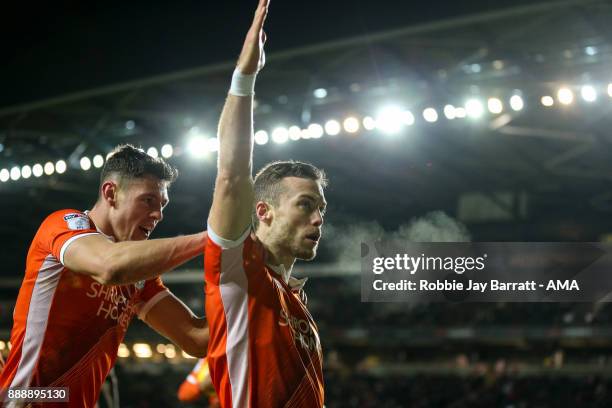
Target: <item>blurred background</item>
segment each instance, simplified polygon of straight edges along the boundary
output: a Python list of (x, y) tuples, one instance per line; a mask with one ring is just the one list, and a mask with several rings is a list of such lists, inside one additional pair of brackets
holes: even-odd
[[(326, 194), (329, 205), (319, 257), (314, 262), (296, 264), (295, 274), (311, 277), (306, 287), (310, 309), (319, 326), (325, 354), (326, 407), (612, 407), (612, 310), (607, 304), (565, 303), (489, 303), (441, 304), (361, 303), (358, 248), (362, 240), (394, 236), (413, 241), (612, 241), (612, 4), (608, 1), (437, 1), (272, 2), (268, 23), (268, 64), (257, 83), (255, 118), (255, 168), (275, 159), (303, 159), (325, 169), (332, 182)], [(171, 191), (165, 218), (154, 234), (155, 238), (195, 232), (204, 226), (212, 196), (217, 145), (216, 124), (255, 2), (109, 3), (98, 4), (56, 4), (7, 12), (1, 40), (0, 93), (0, 352), (7, 354), (14, 302), (22, 279), (28, 245), (41, 221), (51, 212), (63, 208), (90, 209), (97, 196), (99, 170), (113, 145), (132, 143), (175, 164), (181, 174)], [(115, 382), (122, 407), (208, 406), (205, 399), (191, 405), (178, 403), (176, 391), (196, 361), (135, 320), (119, 352)], [(164, 276), (165, 283), (198, 314), (203, 314), (202, 258)]]

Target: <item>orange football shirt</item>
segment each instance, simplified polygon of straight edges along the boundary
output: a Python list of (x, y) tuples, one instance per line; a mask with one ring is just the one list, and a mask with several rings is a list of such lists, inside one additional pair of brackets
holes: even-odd
[(210, 340), (207, 354), (211, 377), (223, 408), (272, 407), (322, 407), (324, 399), (321, 346), (316, 325), (306, 306), (302, 288), (305, 281), (292, 278), (285, 281), (283, 268), (268, 266), (265, 261), (266, 251), (249, 229), (238, 241), (228, 241), (216, 235), (209, 227), (205, 253), (206, 311), (210, 332)]
[[(69, 209), (55, 212), (45, 219), (34, 237), (27, 256), (25, 276), (20, 289), (13, 315), (13, 326), (10, 339), (12, 347), (0, 377), (0, 388), (5, 392), (9, 388), (44, 387), (69, 387), (69, 403), (57, 403), (62, 407), (94, 407), (104, 380), (115, 362), (118, 348), (123, 339), (129, 323), (135, 314), (142, 318), (160, 300), (170, 293), (159, 278), (126, 285), (103, 285), (88, 276), (72, 272), (63, 265), (63, 256), (69, 245), (76, 240), (92, 234), (101, 234), (95, 227), (87, 214), (76, 210)], [(44, 407), (53, 407), (55, 403), (43, 403)]]

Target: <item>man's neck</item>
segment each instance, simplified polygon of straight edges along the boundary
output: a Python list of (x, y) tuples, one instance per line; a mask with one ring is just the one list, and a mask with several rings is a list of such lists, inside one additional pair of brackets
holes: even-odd
[(276, 246), (266, 241), (266, 236), (263, 234), (256, 233), (257, 238), (262, 244), (266, 251), (266, 262), (268, 265), (277, 269), (282, 265), (283, 273), (283, 278), (285, 282), (288, 282), (291, 275), (292, 269), (295, 262), (295, 258), (289, 255), (283, 255), (281, 250)]
[(96, 204), (88, 213), (89, 218), (93, 221), (97, 229), (97, 230), (110, 237), (114, 237), (113, 230), (108, 218), (107, 213), (105, 209)]

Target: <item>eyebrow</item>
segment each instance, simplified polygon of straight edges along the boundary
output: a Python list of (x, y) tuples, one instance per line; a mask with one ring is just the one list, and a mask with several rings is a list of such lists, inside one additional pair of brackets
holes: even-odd
[[(145, 193), (141, 196), (146, 197), (150, 197), (156, 199), (160, 198), (155, 194), (151, 193)], [(168, 204), (170, 200), (169, 201), (169, 198), (164, 199), (163, 196), (161, 200), (162, 207), (164, 207), (165, 208)]]
[(307, 198), (313, 201), (321, 201), (325, 209), (327, 207), (327, 203), (323, 198), (319, 196), (315, 196), (310, 194), (304, 193), (303, 193), (298, 196), (298, 200), (300, 198)]

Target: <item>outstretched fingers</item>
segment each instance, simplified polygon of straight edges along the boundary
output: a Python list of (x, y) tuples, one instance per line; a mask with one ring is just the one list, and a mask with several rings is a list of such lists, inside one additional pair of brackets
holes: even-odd
[(255, 15), (253, 22), (253, 28), (258, 31), (262, 30), (267, 14), (270, 0), (260, 0), (260, 1), (256, 10)]
[(266, 34), (263, 29), (263, 25), (267, 14), (267, 9), (269, 4), (269, 0), (260, 0), (251, 26), (248, 31), (238, 62), (238, 68), (241, 73), (246, 74), (251, 74), (256, 73), (265, 65), (265, 53), (263, 47), (267, 38)]

